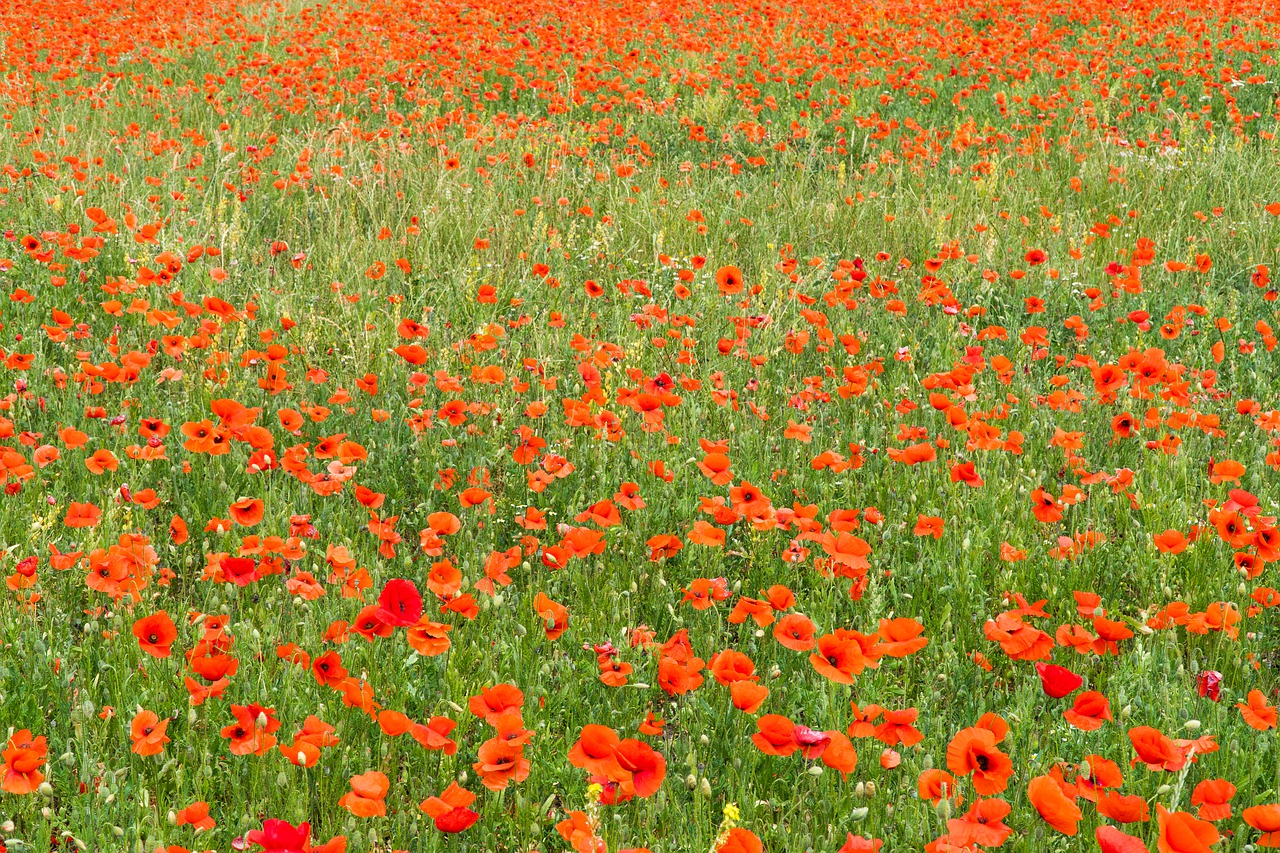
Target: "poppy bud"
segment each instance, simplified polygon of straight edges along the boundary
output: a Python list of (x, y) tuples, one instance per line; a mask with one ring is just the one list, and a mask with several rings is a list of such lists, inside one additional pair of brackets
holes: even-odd
[(869, 814), (869, 808), (865, 806), (852, 809), (849, 816), (851, 820), (856, 823), (866, 819)]
[(41, 783), (38, 787), (37, 790), (40, 795), (44, 797), (49, 798), (53, 796), (54, 790), (52, 786), (46, 781)]
[(1196, 719), (1190, 719), (1182, 726), (1189, 731), (1199, 731), (1202, 725), (1200, 720)]
[(710, 782), (708, 778), (704, 777), (701, 781), (699, 792), (703, 797), (711, 798), (712, 790)]
[(815, 777), (820, 777), (823, 773), (823, 766), (816, 764), (808, 768), (806, 772), (811, 776)]
[(952, 811), (951, 802), (948, 798), (940, 798), (935, 807), (935, 812), (941, 821), (945, 822), (951, 818)]

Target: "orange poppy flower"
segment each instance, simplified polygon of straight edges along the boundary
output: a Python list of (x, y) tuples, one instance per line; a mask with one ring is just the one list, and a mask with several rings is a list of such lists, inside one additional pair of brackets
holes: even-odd
[(1099, 814), (1119, 823), (1130, 823), (1147, 822), (1150, 818), (1149, 805), (1146, 799), (1137, 795), (1123, 795), (1116, 791), (1106, 791), (1097, 798), (1096, 807)]
[(478, 761), (471, 766), (480, 775), (482, 784), (494, 791), (504, 790), (512, 782), (520, 783), (527, 779), (530, 772), (530, 762), (524, 757), (523, 746), (515, 745), (501, 738), (492, 738), (482, 744), (478, 751)]
[(947, 820), (948, 837), (947, 841), (956, 851), (970, 849), (970, 845), (980, 845), (986, 847), (997, 847), (1003, 844), (1013, 830), (1003, 822), (1010, 812), (1012, 807), (1001, 798), (977, 799), (964, 816)]
[(441, 716), (431, 718), (426, 724), (412, 723), (409, 729), (409, 733), (420, 745), (429, 750), (436, 751), (441, 751), (448, 756), (456, 754), (458, 744), (448, 736), (456, 726), (456, 722), (449, 718)]
[(523, 692), (511, 684), (499, 684), (489, 688), (483, 688), (478, 695), (469, 698), (469, 708), (475, 716), (483, 718), (486, 722), (491, 724), (500, 714), (510, 708), (521, 708), (524, 700)]
[(1187, 759), (1186, 752), (1173, 741), (1152, 727), (1141, 726), (1129, 729), (1128, 736), (1137, 755), (1130, 764), (1134, 766), (1141, 762), (1152, 770), (1179, 771), (1185, 766)]
[(944, 799), (953, 801), (958, 807), (962, 799), (958, 793), (955, 778), (945, 771), (935, 768), (923, 770), (917, 780), (917, 793), (920, 799), (930, 801), (936, 806)]
[(1221, 839), (1217, 830), (1211, 823), (1197, 819), (1185, 812), (1171, 812), (1162, 805), (1157, 804), (1157, 819), (1159, 830), (1157, 849), (1160, 853), (1210, 853), (1212, 846)]
[(800, 748), (794, 737), (795, 724), (788, 718), (777, 714), (769, 714), (756, 719), (757, 732), (750, 737), (758, 749), (768, 755), (785, 756), (790, 755)]
[(1257, 846), (1271, 848), (1280, 847), (1280, 805), (1271, 804), (1249, 807), (1242, 812), (1242, 817), (1247, 825), (1264, 833), (1254, 842)]
[(169, 719), (159, 719), (155, 713), (147, 710), (141, 710), (133, 718), (130, 724), (130, 736), (132, 740), (132, 753), (142, 756), (160, 755), (164, 750), (164, 744), (170, 742), (170, 738), (165, 735)]
[(234, 521), (241, 526), (252, 527), (260, 523), (264, 517), (265, 505), (261, 499), (243, 497), (229, 505), (229, 513)]
[(1052, 828), (1065, 835), (1072, 836), (1077, 834), (1079, 821), (1083, 820), (1083, 814), (1073, 801), (1065, 795), (1057, 782), (1049, 776), (1042, 775), (1033, 778), (1027, 787), (1028, 799), (1044, 821)]
[(732, 827), (725, 835), (723, 840), (716, 849), (715, 853), (764, 853), (764, 848), (760, 839), (753, 833), (741, 827)]
[(1099, 729), (1106, 721), (1113, 720), (1110, 709), (1109, 700), (1100, 693), (1093, 691), (1083, 691), (1075, 697), (1073, 707), (1064, 711), (1063, 715), (1069, 724), (1082, 731), (1093, 731)]
[(855, 675), (859, 675), (867, 668), (877, 668), (882, 652), (877, 642), (878, 634), (865, 635), (858, 632), (844, 629), (837, 629), (834, 633), (818, 638), (815, 652), (810, 655), (810, 661), (819, 674), (833, 681), (846, 684), (853, 684)]
[(765, 686), (746, 680), (738, 680), (730, 684), (731, 699), (734, 707), (748, 714), (753, 714), (757, 712), (769, 695), (769, 690)]
[(386, 811), (385, 797), (389, 790), (389, 778), (379, 771), (370, 771), (350, 778), (351, 790), (340, 798), (338, 805), (346, 809), (357, 817), (370, 817), (385, 816)]
[(588, 724), (582, 728), (579, 738), (571, 747), (568, 754), (569, 763), (592, 774), (608, 776), (616, 764), (616, 753), (620, 740), (616, 732), (610, 728), (595, 724)]
[(209, 804), (204, 801), (198, 801), (178, 811), (175, 817), (175, 826), (191, 825), (196, 832), (205, 832), (215, 828), (217, 824), (215, 820), (209, 816)]
[(903, 658), (913, 654), (928, 646), (929, 640), (921, 635), (925, 628), (915, 619), (902, 617), (894, 619), (881, 619), (878, 634), (880, 639), (879, 648), (883, 655), (896, 658)]
[(70, 528), (92, 528), (98, 525), (102, 512), (100, 508), (91, 503), (78, 503), (73, 501), (69, 505), (64, 521), (64, 525)]
[(164, 610), (135, 621), (132, 627), (132, 632), (139, 643), (139, 647), (144, 653), (157, 658), (168, 658), (171, 653), (171, 644), (177, 639), (177, 629), (169, 616)]
[(715, 280), (718, 291), (725, 296), (734, 295), (742, 292), (744, 284), (743, 272), (737, 266), (727, 265), (719, 268), (715, 274)]
[(660, 788), (666, 773), (666, 762), (662, 755), (642, 741), (631, 739), (623, 740), (616, 746), (614, 756), (618, 775), (612, 778), (621, 784), (626, 794), (646, 798), (654, 795)]
[(1268, 704), (1266, 697), (1261, 691), (1255, 689), (1250, 691), (1247, 697), (1247, 703), (1237, 703), (1236, 707), (1240, 712), (1245, 723), (1256, 730), (1263, 731), (1277, 727), (1277, 712), (1276, 708)]
[(1216, 821), (1230, 817), (1232, 813), (1230, 801), (1236, 792), (1236, 786), (1224, 779), (1208, 779), (1198, 783), (1192, 793), (1191, 805), (1199, 806), (1198, 816), (1201, 820)]
[(31, 730), (23, 729), (15, 732), (10, 736), (0, 757), (3, 776), (0, 780), (0, 789), (15, 795), (26, 795), (34, 792), (44, 780), (44, 774), (39, 770), (46, 764), (47, 748), (45, 736), (33, 737)]
[(793, 651), (807, 651), (814, 647), (816, 627), (812, 621), (802, 614), (798, 613), (792, 613), (782, 617), (774, 626), (773, 636), (782, 646)]
[(1010, 757), (997, 748), (998, 739), (991, 729), (976, 726), (961, 730), (952, 739), (946, 748), (947, 769), (958, 777), (972, 774), (974, 787), (979, 794), (990, 796), (1004, 791), (1014, 770)]

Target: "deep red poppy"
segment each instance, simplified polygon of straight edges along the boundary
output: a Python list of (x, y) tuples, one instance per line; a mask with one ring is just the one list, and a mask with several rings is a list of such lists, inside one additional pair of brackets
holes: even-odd
[(1083, 683), (1082, 677), (1063, 667), (1056, 665), (1037, 662), (1036, 669), (1041, 679), (1042, 687), (1045, 693), (1053, 698), (1063, 698), (1081, 687)]
[(405, 579), (390, 579), (380, 594), (377, 615), (385, 624), (400, 627), (415, 625), (420, 619), (422, 614), (422, 598), (413, 582)]

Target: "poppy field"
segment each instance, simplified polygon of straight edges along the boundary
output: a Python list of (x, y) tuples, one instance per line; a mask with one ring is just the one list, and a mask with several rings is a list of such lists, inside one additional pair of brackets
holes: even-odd
[(1201, 853), (1280, 848), (1280, 373), (1280, 7), (1264, 0), (1078, 0), (624, 2), (620, 0), (30, 1), (0, 11), (0, 851), (763, 853), (1066, 851)]

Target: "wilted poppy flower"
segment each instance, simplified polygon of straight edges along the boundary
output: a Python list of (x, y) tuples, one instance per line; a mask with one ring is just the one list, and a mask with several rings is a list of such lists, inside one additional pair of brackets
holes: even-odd
[(1222, 674), (1219, 672), (1211, 670), (1201, 671), (1197, 676), (1197, 692), (1202, 697), (1209, 698), (1211, 701), (1218, 702), (1221, 690)]

